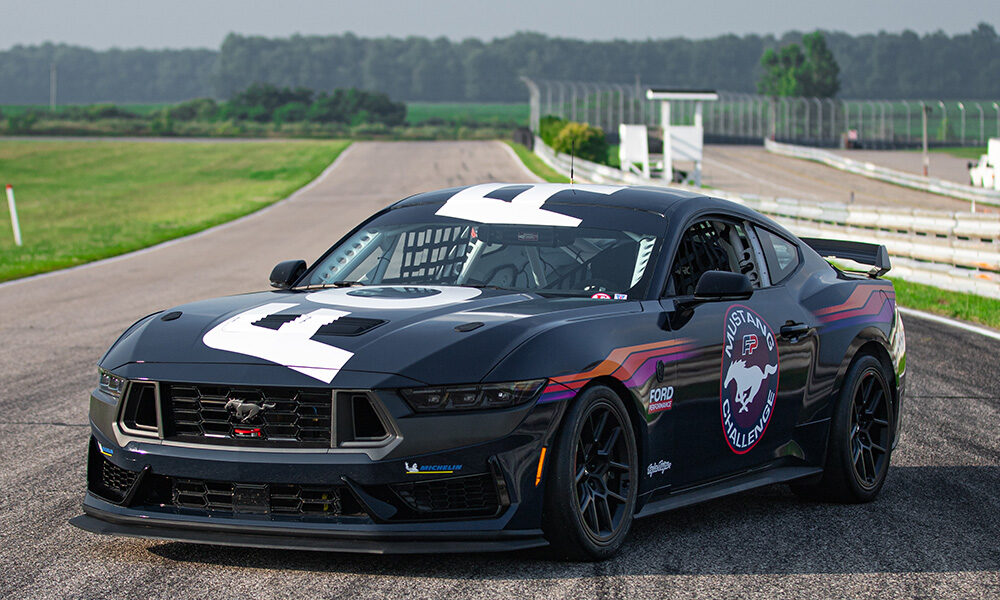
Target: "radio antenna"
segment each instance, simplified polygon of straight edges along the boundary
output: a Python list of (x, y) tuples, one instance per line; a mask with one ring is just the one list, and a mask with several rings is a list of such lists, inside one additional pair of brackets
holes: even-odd
[(571, 139), (571, 165), (570, 184), (572, 185), (576, 182), (574, 181), (575, 153), (575, 139)]

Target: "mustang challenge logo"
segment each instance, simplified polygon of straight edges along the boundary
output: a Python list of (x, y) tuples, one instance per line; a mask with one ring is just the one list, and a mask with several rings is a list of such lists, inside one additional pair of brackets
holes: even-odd
[(729, 309), (725, 320), (724, 349), (720, 395), (720, 408), (724, 434), (729, 447), (738, 454), (743, 454), (753, 448), (763, 435), (773, 412), (778, 386), (779, 357), (774, 336), (768, 324), (751, 309), (735, 304)]

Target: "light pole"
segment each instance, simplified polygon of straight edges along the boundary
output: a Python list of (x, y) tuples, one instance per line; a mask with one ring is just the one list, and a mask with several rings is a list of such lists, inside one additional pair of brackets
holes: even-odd
[(932, 109), (921, 100), (922, 128), (923, 175), (927, 178), (929, 171), (928, 135), (928, 116), (931, 110)]
[(960, 145), (965, 146), (965, 107), (963, 102), (957, 102), (958, 107), (960, 112)]
[(976, 102), (976, 108), (978, 109), (980, 117), (980, 128), (979, 143), (984, 145), (985, 141), (985, 124), (984, 111), (980, 103)]

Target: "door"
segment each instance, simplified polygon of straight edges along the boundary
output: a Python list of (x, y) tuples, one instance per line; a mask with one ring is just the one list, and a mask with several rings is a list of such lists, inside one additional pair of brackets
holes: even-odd
[[(674, 398), (675, 420), (675, 487), (683, 487), (742, 472), (766, 464), (788, 450), (805, 388), (810, 363), (795, 348), (808, 333), (789, 325), (806, 323), (804, 312), (784, 285), (771, 285), (765, 258), (754, 231), (741, 222), (720, 218), (699, 220), (686, 230), (675, 256), (664, 304), (672, 308), (671, 325), (677, 337), (691, 340), (692, 352), (677, 364)], [(750, 299), (731, 302), (705, 302), (690, 308), (679, 308), (677, 298), (692, 297), (700, 275), (711, 269), (746, 274), (755, 288)]]

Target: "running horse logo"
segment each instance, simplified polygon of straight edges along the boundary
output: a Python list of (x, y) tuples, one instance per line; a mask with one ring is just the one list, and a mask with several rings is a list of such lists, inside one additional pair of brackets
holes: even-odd
[(727, 388), (732, 380), (738, 384), (734, 401), (740, 404), (739, 413), (748, 412), (748, 407), (756, 396), (764, 380), (777, 372), (777, 367), (769, 364), (765, 365), (763, 370), (755, 365), (748, 367), (744, 360), (738, 360), (731, 363), (724, 384)]
[(226, 410), (234, 414), (242, 423), (246, 423), (264, 410), (274, 408), (276, 404), (270, 403), (257, 404), (250, 402), (245, 402), (236, 398), (230, 398), (225, 406)]

